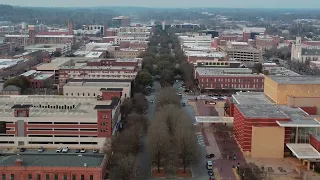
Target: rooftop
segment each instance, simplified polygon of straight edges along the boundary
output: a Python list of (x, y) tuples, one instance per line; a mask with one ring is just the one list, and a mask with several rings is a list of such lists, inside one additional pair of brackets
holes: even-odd
[(197, 67), (196, 70), (197, 73), (201, 76), (219, 75), (228, 75), (235, 76), (233, 75), (239, 76), (243, 75), (252, 76), (254, 75), (259, 76), (263, 76), (262, 74), (258, 75), (256, 74), (252, 74), (252, 70), (251, 70), (247, 68), (213, 68)]
[(268, 118), (280, 118), (285, 119), (285, 118), (289, 119), (289, 117), (287, 116), (281, 111), (277, 108), (277, 105), (271, 104), (238, 104), (236, 105), (243, 115), (247, 118), (263, 118), (261, 119)]
[(226, 55), (226, 53), (222, 52), (212, 52), (208, 53), (203, 51), (185, 51), (185, 54), (188, 56), (203, 57), (209, 57), (224, 58)]
[(320, 77), (310, 76), (280, 76), (270, 75), (272, 76), (267, 76), (271, 79), (279, 84), (320, 84)]
[(84, 86), (91, 87), (89, 86), (98, 87), (102, 87), (100, 88), (107, 87), (120, 87), (118, 88), (130, 87), (131, 83), (132, 82), (69, 82), (63, 86)]
[(98, 58), (104, 53), (102, 52), (90, 52), (84, 56), (87, 58)]
[(51, 117), (55, 118), (60, 117), (59, 119), (63, 120), (63, 118), (74, 117), (78, 117), (78, 121), (82, 117), (85, 119), (92, 118), (96, 118), (96, 112), (93, 108), (97, 105), (109, 105), (113, 102), (111, 100), (99, 101), (94, 97), (72, 96), (41, 95), (19, 95), (8, 96), (2, 95), (0, 98), (0, 115), (3, 119), (8, 120), (12, 119), (16, 119), (19, 117), (13, 117), (13, 113), (11, 108), (18, 105), (21, 106), (27, 105), (31, 105), (30, 110), (30, 115), (29, 119), (36, 118), (33, 120), (43, 120), (42, 117)]
[(63, 65), (71, 61), (72, 59), (73, 58), (65, 57), (62, 57), (58, 58), (52, 59), (50, 63), (42, 63), (37, 66), (36, 65), (37, 70), (58, 70), (59, 68), (59, 66)]
[(56, 167), (84, 167), (86, 164), (86, 167), (100, 167), (103, 161), (104, 157), (105, 156), (99, 155), (92, 156), (86, 155), (81, 156), (75, 155), (60, 155), (62, 154), (57, 155), (39, 154), (29, 155), (25, 155), (19, 154), (21, 155), (14, 155), (2, 156), (0, 159), (0, 166), (15, 166), (15, 161), (19, 159), (20, 160), (22, 160), (22, 166), (35, 166)]
[(320, 49), (307, 49), (303, 48), (302, 51), (302, 55), (311, 56), (320, 56)]
[(264, 95), (263, 93), (259, 92), (255, 93), (250, 92), (238, 94), (238, 92), (237, 95), (232, 95), (233, 102), (237, 104), (268, 104), (272, 104)]
[(131, 70), (131, 71), (135, 70), (135, 67), (133, 66), (60, 66), (60, 69), (89, 69), (87, 70), (91, 69), (98, 70), (96, 69), (107, 70)]

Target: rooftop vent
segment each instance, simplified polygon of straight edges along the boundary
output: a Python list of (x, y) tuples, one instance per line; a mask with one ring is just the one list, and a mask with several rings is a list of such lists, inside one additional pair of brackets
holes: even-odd
[(15, 162), (16, 167), (17, 166), (21, 166), (23, 162), (23, 160), (21, 159), (16, 159)]

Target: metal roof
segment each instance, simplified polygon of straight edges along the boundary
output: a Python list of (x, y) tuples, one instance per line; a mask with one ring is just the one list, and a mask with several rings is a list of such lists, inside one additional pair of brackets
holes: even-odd
[(289, 119), (290, 118), (277, 108), (277, 105), (271, 104), (238, 104), (236, 105), (243, 115), (247, 118), (281, 118), (283, 119), (288, 118), (289, 121)]
[(314, 147), (309, 144), (303, 144), (287, 143), (286, 145), (298, 159), (310, 159), (308, 160), (316, 159), (320, 159), (320, 154)]
[(195, 117), (196, 121), (196, 122), (201, 123), (233, 123), (233, 117), (228, 117), (212, 116), (197, 116)]
[(233, 102), (237, 104), (272, 104), (264, 95), (263, 93), (259, 92), (258, 93), (254, 92), (253, 93), (249, 92), (244, 92), (240, 94), (237, 93), (237, 95), (232, 95)]
[(320, 77), (312, 76), (277, 76), (273, 75), (271, 76), (267, 76), (271, 79), (279, 84), (320, 84)]

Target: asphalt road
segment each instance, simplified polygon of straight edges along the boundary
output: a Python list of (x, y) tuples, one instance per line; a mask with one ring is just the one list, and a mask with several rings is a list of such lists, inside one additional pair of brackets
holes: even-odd
[[(199, 148), (199, 156), (197, 162), (191, 166), (192, 171), (194, 176), (193, 179), (196, 180), (207, 180), (209, 179), (209, 175), (207, 174), (206, 163), (207, 160), (205, 156), (206, 156), (206, 150), (205, 146), (198, 144)], [(150, 159), (146, 150), (145, 143), (145, 138), (146, 140), (145, 136), (142, 140), (142, 144), (140, 152), (138, 155), (139, 160), (140, 164), (140, 170), (138, 174), (138, 178), (136, 179), (143, 180), (147, 180), (152, 179), (151, 176), (151, 171), (150, 167), (151, 167)], [(160, 90), (161, 88), (159, 83), (155, 81), (154, 86), (155, 91), (150, 94), (150, 95), (146, 97), (148, 99), (149, 103), (149, 108), (147, 114), (150, 124), (152, 121), (154, 116), (155, 108), (155, 103), (150, 103), (150, 100), (156, 100), (156, 95)], [(186, 102), (186, 106), (182, 108), (190, 117), (190, 118), (194, 124), (196, 122), (195, 117), (195, 113), (193, 107), (187, 104), (188, 99), (195, 98), (194, 96), (188, 95), (183, 94), (182, 98), (182, 102)], [(173, 87), (175, 88), (179, 91), (183, 91), (183, 89), (179, 89), (180, 86), (181, 88), (181, 82), (176, 82)], [(196, 126), (195, 126), (198, 132), (200, 132), (200, 128)], [(196, 132), (195, 135), (196, 137)]]

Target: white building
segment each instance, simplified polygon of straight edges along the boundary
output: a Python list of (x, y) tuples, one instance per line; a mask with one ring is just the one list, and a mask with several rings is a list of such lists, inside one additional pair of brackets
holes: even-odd
[(295, 44), (292, 44), (291, 55), (291, 60), (294, 61), (304, 62), (307, 61), (320, 61), (320, 49), (314, 48), (306, 48), (306, 46), (302, 47), (301, 37), (296, 37), (296, 41)]
[(212, 39), (211, 35), (205, 35), (203, 36), (179, 36), (179, 40), (181, 45), (184, 46), (184, 45), (187, 46), (198, 46), (211, 47)]

